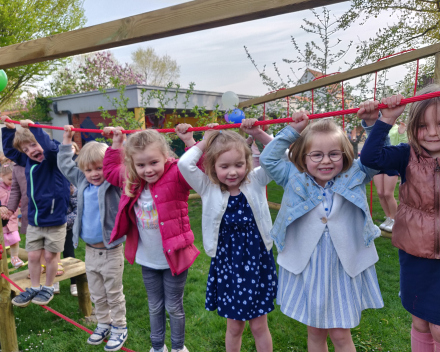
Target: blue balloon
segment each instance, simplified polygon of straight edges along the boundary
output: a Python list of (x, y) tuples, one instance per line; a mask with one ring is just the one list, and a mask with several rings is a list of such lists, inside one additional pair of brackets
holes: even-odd
[(228, 118), (230, 123), (241, 123), (242, 121), (245, 117), (245, 115), (243, 111), (239, 109), (234, 109), (233, 111), (229, 113)]

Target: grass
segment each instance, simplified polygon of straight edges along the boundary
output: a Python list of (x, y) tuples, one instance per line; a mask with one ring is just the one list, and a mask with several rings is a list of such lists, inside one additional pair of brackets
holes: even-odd
[[(392, 246), (389, 239), (380, 238), (375, 241), (380, 259), (376, 266), (380, 285), (386, 308), (375, 310), (367, 310), (363, 312), (360, 326), (351, 331), (358, 351), (410, 351), (410, 315), (402, 307), (398, 296), (399, 288), (399, 269), (397, 249)], [(201, 227), (201, 200), (192, 200), (189, 204), (191, 224), (195, 235), (195, 244), (202, 252), (190, 270), (185, 289), (184, 304), (186, 315), (186, 345), (191, 352), (208, 351), (219, 352), (224, 350), (224, 340), (226, 328), (226, 320), (218, 316), (216, 312), (208, 312), (204, 308), (206, 281), (210, 263), (210, 259), (203, 251)], [(14, 309), (20, 351), (103, 351), (103, 346), (90, 346), (85, 343), (89, 335), (52, 314), (32, 304), (24, 309)], [(124, 291), (127, 303), (127, 318), (129, 333), (126, 347), (138, 352), (150, 350), (148, 304), (139, 265), (130, 265), (126, 262), (124, 272)], [(283, 315), (277, 305), (275, 311), (267, 315), (274, 345), (274, 351), (307, 352), (307, 335), (306, 326)], [(76, 297), (69, 296), (69, 280), (61, 282), (61, 295), (56, 296), (50, 305), (54, 309), (83, 324), (94, 330), (94, 324), (87, 325), (80, 314)], [(247, 324), (243, 337), (242, 352), (256, 351), (251, 332)], [(268, 186), (269, 200), (277, 203), (281, 203), (282, 189), (272, 183)], [(375, 194), (373, 218), (378, 225), (383, 221), (384, 214)], [(84, 244), (82, 241), (76, 252), (77, 257), (84, 260)], [(170, 333), (168, 321), (166, 343), (170, 349)], [(274, 220), (278, 211), (271, 211)], [(329, 340), (330, 352), (335, 350)], [(24, 235), (21, 242), (24, 247)]]

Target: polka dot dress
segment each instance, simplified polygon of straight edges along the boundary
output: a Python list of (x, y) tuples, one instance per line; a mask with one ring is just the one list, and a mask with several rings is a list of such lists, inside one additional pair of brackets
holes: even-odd
[(276, 296), (277, 288), (277, 279), (276, 268), (272, 250), (267, 251), (260, 234), (251, 209), (246, 197), (241, 193), (236, 196), (230, 196), (227, 209), (224, 214), (221, 223), (216, 257), (212, 258), (207, 285), (205, 307), (209, 311), (217, 310), (220, 316), (236, 320), (246, 321), (266, 314), (274, 309), (273, 301)]

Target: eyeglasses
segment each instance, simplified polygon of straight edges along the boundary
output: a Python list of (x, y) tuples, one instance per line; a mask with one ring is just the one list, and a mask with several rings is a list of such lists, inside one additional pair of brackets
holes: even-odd
[(339, 161), (342, 157), (344, 153), (345, 152), (343, 152), (339, 150), (333, 150), (335, 151), (331, 151), (327, 154), (325, 154), (321, 152), (312, 152), (308, 154), (305, 155), (308, 156), (309, 156), (312, 161), (317, 163), (322, 161), (325, 155), (327, 155), (331, 161), (335, 162)]

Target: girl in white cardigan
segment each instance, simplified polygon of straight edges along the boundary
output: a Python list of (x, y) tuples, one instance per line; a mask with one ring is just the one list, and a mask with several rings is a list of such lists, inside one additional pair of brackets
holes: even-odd
[[(205, 308), (211, 311), (216, 310), (220, 316), (227, 318), (226, 345), (226, 352), (240, 352), (241, 340), (246, 321), (249, 321), (258, 352), (269, 352), (273, 350), (272, 341), (267, 322), (267, 314), (274, 309), (273, 301), (276, 295), (277, 287), (276, 268), (272, 251), (272, 241), (269, 235), (272, 223), (266, 199), (265, 187), (271, 180), (260, 166), (252, 171), (252, 156), (251, 151), (244, 138), (235, 132), (227, 131), (210, 130), (205, 133), (204, 140), (186, 152), (179, 160), (178, 166), (185, 179), (197, 193), (201, 195), (203, 206), (202, 223), (204, 247), (208, 255), (212, 257), (207, 286)], [(241, 129), (265, 145), (273, 139), (255, 125), (256, 119), (243, 120)], [(195, 165), (205, 151), (204, 165), (206, 174)]]

